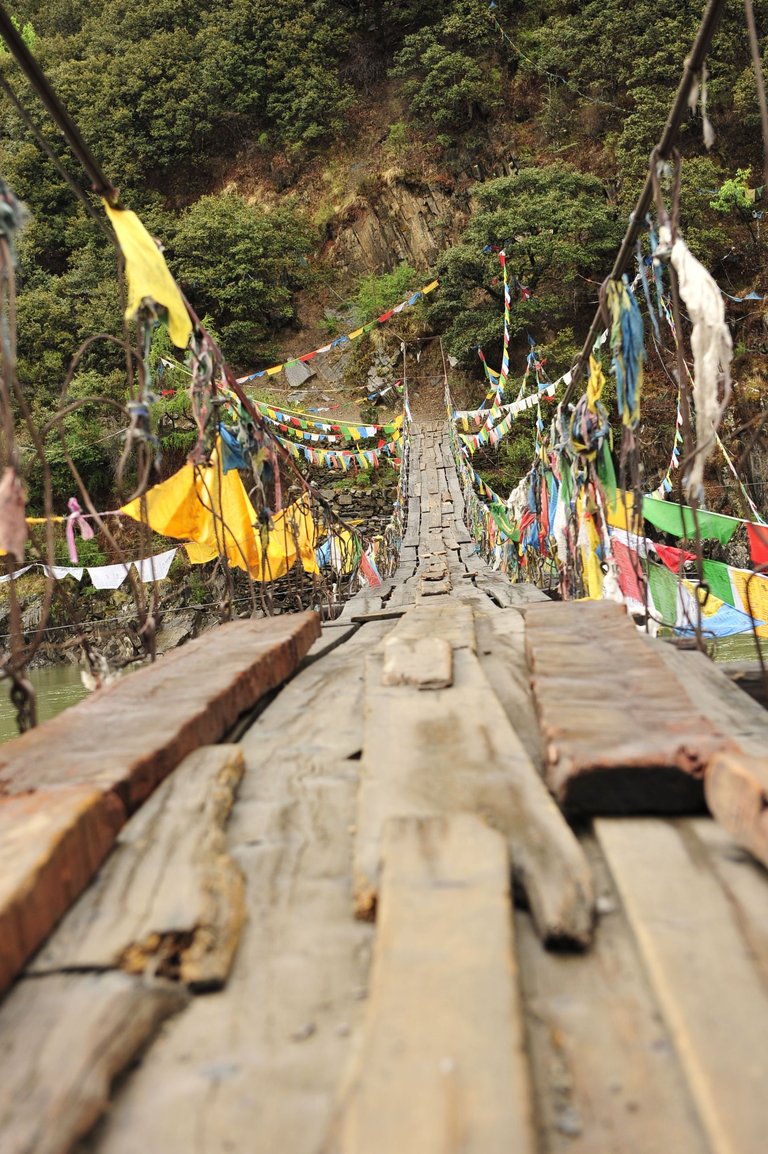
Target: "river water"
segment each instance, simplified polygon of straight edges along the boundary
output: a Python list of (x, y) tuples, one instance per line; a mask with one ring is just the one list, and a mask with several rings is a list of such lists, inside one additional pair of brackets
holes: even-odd
[[(35, 687), (37, 695), (38, 721), (45, 721), (85, 697), (87, 692), (81, 681), (79, 666), (62, 665), (30, 671), (30, 679)], [(14, 709), (9, 699), (10, 682), (6, 680), (0, 683), (0, 743), (18, 735)]]

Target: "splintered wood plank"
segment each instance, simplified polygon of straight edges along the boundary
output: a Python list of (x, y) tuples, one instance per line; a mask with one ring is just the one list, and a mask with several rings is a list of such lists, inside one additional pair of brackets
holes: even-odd
[(84, 784), (118, 795), (131, 813), (191, 750), (219, 739), (242, 713), (291, 675), (320, 632), (320, 619), (313, 611), (267, 619), (234, 621), (217, 627), (154, 663), (122, 678), (49, 721), (0, 747), (0, 795), (21, 794), (51, 785)]
[(526, 1014), (542, 1154), (711, 1154), (669, 1032), (664, 1025), (641, 958), (604, 859), (592, 835), (581, 839), (592, 868), (602, 914), (591, 950), (583, 954), (545, 951), (535, 936), (529, 917), (520, 911), (515, 918), (522, 992)]
[(362, 732), (363, 654), (384, 639), (387, 623), (364, 624), (350, 640), (300, 672), (286, 686), (241, 739), (247, 766), (228, 828), (228, 845), (246, 877), (246, 919), (229, 980), (222, 990), (193, 999), (186, 1011), (168, 1023), (138, 1066), (122, 1081), (108, 1114), (89, 1142), (89, 1154), (191, 1154), (223, 1154), (227, 1151), (315, 1154), (329, 1124), (342, 1068), (363, 1015), (373, 926), (350, 917), (350, 861)]
[(444, 817), (390, 819), (382, 840), (383, 876), (368, 1004), (360, 1047), (340, 1100), (337, 1117), (323, 1149), (326, 1154), (442, 1154), (533, 1154), (535, 1147), (530, 1088), (517, 983), (509, 889), (509, 866), (504, 840), (473, 816), (457, 814)]
[(711, 813), (729, 833), (759, 861), (768, 867), (768, 756), (750, 757), (745, 754), (724, 752), (717, 753), (705, 768), (705, 796)]
[(120, 973), (56, 976), (21, 981), (0, 1008), (0, 1126), (3, 1154), (66, 1154), (108, 1108), (111, 1083), (127, 1066), (167, 1017), (183, 1007), (187, 998), (182, 991), (168, 984), (143, 980)]
[(534, 696), (545, 743), (548, 782), (558, 801), (572, 813), (683, 813), (703, 810), (703, 769), (714, 752), (729, 742), (697, 709), (685, 689), (657, 653), (643, 640), (621, 604), (583, 601), (530, 606), (526, 611), (526, 639)]
[(381, 832), (388, 818), (398, 816), (429, 816), (454, 812), (480, 813), (509, 839), (514, 872), (525, 892), (540, 934), (549, 942), (566, 941), (583, 945), (590, 940), (593, 921), (593, 902), (590, 871), (575, 837), (550, 796), (498, 702), (474, 654), (465, 648), (454, 651), (453, 687), (424, 694), (409, 686), (389, 687), (381, 684), (382, 657), (373, 653), (366, 658), (365, 734), (355, 842), (354, 873), (357, 915), (368, 916), (376, 906)]
[(768, 1078), (768, 989), (754, 963), (750, 946), (742, 934), (737, 913), (706, 860), (699, 843), (684, 823), (630, 819), (596, 822), (596, 832), (618, 888), (714, 1154), (764, 1154), (766, 1138), (765, 1088)]
[(452, 597), (428, 602), (421, 602), (409, 608), (394, 626), (391, 636), (406, 641), (438, 636), (449, 643), (452, 649), (465, 648), (476, 651), (474, 614), (471, 606), (463, 603)]
[(243, 876), (227, 851), (225, 829), (245, 764), (239, 746), (218, 745), (201, 749), (188, 756), (121, 831), (114, 851), (91, 887), (75, 905), (29, 968), (30, 973), (47, 973), (58, 970), (123, 968), (130, 973), (150, 973), (176, 979), (196, 990), (218, 988), (227, 978), (244, 918)]
[(5, 989), (61, 917), (84, 889), (109, 852), (125, 819), (125, 812), (118, 798), (85, 785), (49, 787), (34, 793), (0, 799), (0, 993)]
[(381, 679), (385, 685), (412, 685), (423, 690), (445, 688), (452, 684), (452, 652), (450, 644), (441, 638), (435, 637), (407, 640), (397, 637), (389, 637), (384, 644), (384, 660)]

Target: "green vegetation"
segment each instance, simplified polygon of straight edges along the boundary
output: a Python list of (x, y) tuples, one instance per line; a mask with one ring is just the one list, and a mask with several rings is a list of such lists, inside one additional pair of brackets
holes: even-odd
[[(347, 329), (334, 313), (338, 300), (351, 301), (359, 324), (378, 316), (438, 272), (442, 288), (401, 324), (429, 324), (463, 365), (476, 367), (479, 344), (492, 364), (500, 354), (503, 295), (498, 255), (487, 247), (505, 245), (509, 272), (531, 295), (513, 292), (513, 364), (520, 365), (531, 332), (554, 378), (577, 348), (644, 174), (703, 8), (703, 0), (684, 0), (660, 13), (657, 2), (529, 0), (335, 0), (137, 0), (130, 6), (119, 0), (18, 0), (13, 19), (127, 203), (163, 242), (170, 266), (198, 314), (211, 316), (225, 353), (237, 371), (258, 368), (279, 358), (288, 337), (311, 311), (322, 336)], [(60, 177), (10, 103), (0, 102), (0, 173), (30, 208), (31, 219), (19, 241), (18, 354), (20, 379), (37, 419), (44, 424), (56, 409), (71, 356), (92, 334), (122, 332), (114, 247)], [(694, 252), (734, 288), (763, 286), (763, 244), (750, 191), (762, 170), (759, 123), (741, 5), (730, 4), (709, 56), (708, 110), (718, 137), (711, 153), (703, 151), (701, 107), (690, 113), (681, 135), (683, 231)], [(325, 259), (339, 233), (397, 183), (425, 191), (425, 220), (435, 235), (453, 239), (430, 269), (393, 243), (390, 267), (357, 276)], [(90, 403), (65, 418), (68, 445), (98, 501), (109, 505), (122, 425), (116, 409)], [(159, 329), (152, 350), (158, 404), (153, 417), (168, 463), (182, 460), (192, 437), (183, 372), (162, 364), (164, 335)], [(125, 399), (124, 361), (117, 346), (101, 339), (86, 352), (69, 392), (72, 398)], [(86, 181), (4, 48), (0, 69), (69, 171), (84, 188)], [(73, 490), (57, 433), (46, 442), (57, 494)], [(348, 381), (364, 386), (371, 343), (361, 339), (347, 371)], [(39, 511), (42, 479), (37, 465), (28, 474), (31, 506)], [(427, 192), (437, 188), (450, 200), (431, 220)], [(758, 28), (768, 30), (768, 0), (754, 0)], [(750, 350), (764, 338), (744, 326), (740, 347)], [(412, 222), (397, 223), (407, 240)]]

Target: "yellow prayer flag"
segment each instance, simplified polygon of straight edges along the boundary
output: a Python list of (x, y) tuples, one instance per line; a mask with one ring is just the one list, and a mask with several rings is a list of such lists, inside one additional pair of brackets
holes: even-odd
[(175, 346), (185, 349), (192, 331), (192, 324), (179, 289), (169, 271), (163, 256), (152, 238), (136, 214), (129, 210), (112, 208), (104, 199), (103, 204), (113, 227), (125, 260), (128, 289), (128, 305), (125, 316), (129, 319), (135, 315), (144, 300), (148, 298), (167, 309), (169, 334)]

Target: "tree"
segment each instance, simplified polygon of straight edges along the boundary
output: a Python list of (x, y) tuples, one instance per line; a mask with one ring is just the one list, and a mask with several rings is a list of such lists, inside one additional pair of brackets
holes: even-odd
[(543, 329), (554, 329), (570, 321), (597, 295), (594, 282), (604, 279), (623, 230), (599, 180), (559, 163), (543, 168), (528, 168), (513, 176), (496, 179), (478, 187), (474, 195), (478, 207), (458, 246), (448, 250), (440, 261), (441, 297), (430, 309), (430, 322), (445, 325), (450, 352), (468, 363), (474, 344), (486, 342), (495, 325), (497, 347), (503, 314), (503, 290), (497, 254), (483, 249), (504, 247), (510, 280), (514, 277), (531, 292), (528, 299), (515, 298), (511, 324), (512, 336), (532, 330), (543, 340)]
[(216, 318), (225, 355), (236, 365), (248, 368), (270, 356), (270, 345), (276, 331), (294, 320), (293, 293), (309, 281), (306, 257), (316, 237), (296, 204), (288, 200), (270, 212), (250, 204), (237, 193), (203, 196), (182, 215), (169, 247), (170, 265), (199, 314), (207, 312)]

